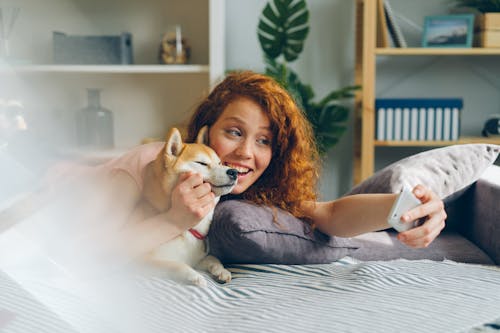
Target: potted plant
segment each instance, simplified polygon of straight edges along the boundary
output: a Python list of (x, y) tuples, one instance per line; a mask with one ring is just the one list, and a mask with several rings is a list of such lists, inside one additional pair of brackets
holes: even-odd
[(350, 109), (341, 103), (346, 99), (353, 98), (353, 92), (360, 87), (354, 86), (348, 86), (331, 92), (319, 101), (314, 101), (315, 95), (311, 86), (302, 82), (297, 73), (290, 68), (289, 64), (298, 58), (303, 49), (304, 43), (309, 31), (309, 12), (305, 0), (294, 1), (290, 0), (270, 0), (263, 9), (258, 23), (258, 38), (265, 57), (266, 66), (265, 73), (275, 79), (288, 90), (305, 113), (313, 128), (319, 151), (323, 154), (337, 143), (341, 136), (345, 131)]
[(474, 8), (483, 13), (499, 13), (500, 11), (500, 0), (454, 0), (455, 4), (456, 5), (460, 7), (467, 7)]
[(482, 14), (476, 17), (477, 21), (475, 25), (479, 28), (476, 34), (479, 45), (483, 47), (500, 47), (500, 0), (454, 0), (455, 5), (458, 7), (465, 7), (475, 9)]

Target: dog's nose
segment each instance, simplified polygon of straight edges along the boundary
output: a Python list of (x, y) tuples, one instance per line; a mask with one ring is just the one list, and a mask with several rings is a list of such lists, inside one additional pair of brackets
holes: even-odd
[(238, 171), (235, 169), (228, 169), (226, 172), (229, 177), (231, 180), (235, 180), (237, 179)]

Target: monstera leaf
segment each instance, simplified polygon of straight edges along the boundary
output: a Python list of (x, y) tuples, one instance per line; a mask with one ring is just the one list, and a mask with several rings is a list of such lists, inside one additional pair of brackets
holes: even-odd
[(309, 12), (306, 6), (305, 0), (271, 0), (265, 7), (260, 18), (258, 26), (258, 35), (259, 41), (263, 50), (267, 56), (273, 59), (283, 55), (286, 61), (292, 61), (296, 60), (303, 49), (303, 45), (309, 31), (308, 21), (309, 19)]
[(454, 0), (455, 5), (460, 6), (475, 8), (481, 12), (485, 13), (486, 12), (500, 12), (500, 0)]
[[(313, 128), (316, 141), (319, 151), (322, 154), (336, 144), (345, 131), (350, 109), (342, 104), (343, 100), (353, 98), (353, 92), (360, 88), (356, 86), (350, 86), (333, 91), (317, 103), (313, 101), (315, 95), (311, 86), (302, 82), (297, 73), (290, 68), (287, 63), (296, 60), (303, 49), (304, 42), (309, 32), (309, 13), (305, 0), (269, 0), (261, 14), (258, 27), (258, 36), (264, 55), (266, 66), (265, 73), (275, 79), (291, 94), (310, 122)], [(282, 54), (284, 59), (277, 60)]]

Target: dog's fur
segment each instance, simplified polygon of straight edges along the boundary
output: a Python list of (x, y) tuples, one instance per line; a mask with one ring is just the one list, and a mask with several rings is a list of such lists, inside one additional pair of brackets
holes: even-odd
[[(165, 212), (170, 208), (171, 194), (180, 174), (184, 172), (192, 172), (202, 174), (204, 182), (210, 183), (217, 204), (221, 195), (231, 192), (237, 181), (237, 171), (221, 164), (219, 158), (213, 150), (206, 145), (207, 139), (207, 127), (203, 127), (198, 135), (196, 143), (189, 144), (183, 143), (179, 131), (173, 127), (168, 134), (166, 144), (155, 160), (145, 170), (144, 189), (142, 199), (136, 207), (133, 216), (142, 216), (143, 220), (152, 212)], [(196, 266), (211, 273), (218, 280), (222, 282), (229, 282), (231, 278), (230, 272), (226, 270), (217, 258), (207, 255), (205, 242), (195, 237), (189, 229), (179, 236), (156, 249), (146, 255), (146, 261), (163, 267), (177, 279), (197, 285), (204, 286), (206, 282), (202, 275), (192, 268)], [(213, 215), (213, 210), (192, 229), (202, 235), (207, 235)]]

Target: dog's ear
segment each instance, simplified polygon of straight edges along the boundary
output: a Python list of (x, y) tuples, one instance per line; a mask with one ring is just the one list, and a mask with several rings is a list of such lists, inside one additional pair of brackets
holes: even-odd
[(181, 135), (178, 129), (174, 127), (169, 132), (167, 136), (165, 152), (166, 155), (173, 156), (178, 156), (180, 153), (182, 149), (183, 145)]
[(208, 145), (208, 126), (206, 125), (202, 127), (198, 133), (197, 137), (196, 142), (197, 143)]

